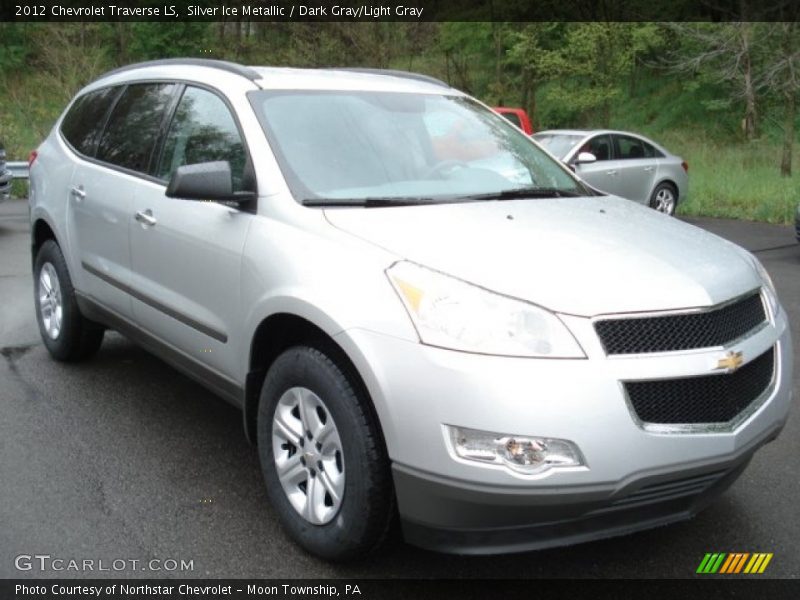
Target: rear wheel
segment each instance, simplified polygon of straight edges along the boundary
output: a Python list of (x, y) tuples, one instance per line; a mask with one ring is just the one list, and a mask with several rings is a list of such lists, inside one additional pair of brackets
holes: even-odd
[(327, 559), (342, 560), (366, 554), (380, 546), (388, 533), (394, 512), (394, 498), (388, 460), (378, 426), (367, 402), (347, 368), (335, 359), (335, 355), (307, 346), (297, 346), (285, 351), (271, 366), (262, 389), (258, 415), (258, 442), (260, 459), (269, 497), (283, 526), (292, 538), (309, 552)]
[(63, 361), (76, 361), (85, 359), (96, 353), (102, 342), (104, 330), (100, 325), (85, 318), (80, 312), (64, 257), (58, 245), (52, 240), (46, 240), (38, 251), (34, 265), (36, 315), (42, 339), (49, 352), (55, 359)]
[(678, 200), (678, 196), (677, 191), (674, 186), (668, 183), (660, 183), (652, 192), (650, 200), (650, 206), (659, 212), (669, 215), (674, 215)]

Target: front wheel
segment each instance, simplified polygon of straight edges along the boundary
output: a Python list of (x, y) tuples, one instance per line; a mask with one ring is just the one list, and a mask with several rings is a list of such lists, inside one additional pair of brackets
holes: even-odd
[(675, 187), (668, 183), (660, 183), (652, 192), (650, 200), (650, 206), (659, 212), (672, 216), (675, 212), (678, 200), (678, 195)]
[(350, 559), (373, 551), (382, 544), (389, 530), (394, 512), (394, 497), (388, 460), (377, 422), (353, 375), (336, 355), (308, 346), (297, 346), (287, 350), (277, 358), (270, 368), (261, 392), (257, 426), (259, 454), (270, 500), (282, 524), (291, 537), (309, 552), (330, 560)]
[(50, 354), (56, 359), (62, 361), (76, 361), (88, 358), (98, 350), (102, 342), (104, 330), (100, 325), (85, 318), (80, 312), (74, 290), (64, 257), (58, 245), (52, 240), (46, 240), (38, 251), (34, 265), (34, 287), (37, 321), (42, 339)]

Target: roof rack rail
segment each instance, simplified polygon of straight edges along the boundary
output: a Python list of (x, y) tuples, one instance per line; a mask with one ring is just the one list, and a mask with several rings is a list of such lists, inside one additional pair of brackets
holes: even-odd
[(421, 81), (438, 85), (443, 87), (450, 88), (451, 86), (439, 79), (427, 75), (401, 70), (388, 69), (366, 68), (359, 68), (343, 67), (335, 69), (336, 70), (355, 72), (370, 74), (376, 74), (385, 75)]
[(253, 81), (261, 78), (260, 74), (248, 67), (235, 63), (227, 61), (213, 59), (193, 58), (169, 58), (136, 63), (114, 69), (103, 74), (100, 78), (120, 73), (139, 68), (154, 66), (185, 65), (210, 67), (239, 75)]

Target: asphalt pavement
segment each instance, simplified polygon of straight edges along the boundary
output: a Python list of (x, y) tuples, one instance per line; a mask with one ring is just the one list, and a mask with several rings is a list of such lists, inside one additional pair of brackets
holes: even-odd
[[(80, 365), (63, 365), (50, 359), (39, 339), (34, 316), (26, 202), (16, 200), (0, 204), (0, 578), (35, 577), (245, 577), (249, 578), (378, 577), (458, 578), (463, 577), (692, 577), (705, 552), (771, 552), (775, 555), (763, 577), (799, 577), (800, 568), (800, 513), (798, 509), (800, 438), (797, 406), (780, 438), (760, 451), (742, 477), (714, 505), (690, 521), (623, 537), (564, 548), (509, 556), (468, 557), (434, 554), (395, 541), (385, 552), (355, 564), (335, 565), (313, 558), (296, 547), (281, 530), (264, 491), (256, 452), (243, 438), (240, 412), (119, 335), (109, 334), (97, 358)], [(790, 319), (795, 340), (800, 338), (800, 249), (789, 227), (726, 220), (686, 219), (755, 251), (771, 274)], [(95, 560), (94, 571), (17, 569), (19, 555), (49, 555), (53, 559)], [(192, 570), (173, 570), (170, 560), (192, 562)], [(141, 570), (154, 558), (162, 571)], [(101, 559), (109, 571), (97, 572)], [(795, 382), (795, 405), (800, 396)]]

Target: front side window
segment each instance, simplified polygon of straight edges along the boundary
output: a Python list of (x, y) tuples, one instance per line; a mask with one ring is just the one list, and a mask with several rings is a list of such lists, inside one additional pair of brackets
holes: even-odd
[(292, 90), (254, 92), (249, 96), (294, 196), (310, 205), (349, 200), (354, 203), (378, 199), (445, 201), (476, 200), (475, 196), (489, 196), (529, 190), (531, 197), (588, 194), (583, 185), (521, 132), (497, 114), (462, 96), (387, 92)]
[(111, 113), (97, 150), (97, 159), (111, 164), (142, 173), (148, 173), (151, 155), (158, 137), (161, 124), (169, 107), (176, 88), (175, 84), (134, 84), (128, 86)]
[(187, 87), (178, 105), (169, 128), (157, 172), (159, 178), (168, 180), (176, 169), (180, 166), (215, 161), (228, 161), (231, 166), (234, 191), (242, 191), (242, 186), (246, 152), (242, 139), (233, 117), (223, 100), (215, 94), (205, 90), (193, 87)]
[(580, 152), (588, 152), (594, 155), (598, 161), (602, 161), (611, 160), (613, 157), (612, 153), (611, 140), (610, 135), (600, 135), (593, 138), (586, 143)]
[(102, 129), (107, 114), (117, 96), (121, 92), (121, 87), (112, 87), (88, 93), (78, 98), (63, 119), (61, 126), (61, 132), (69, 144), (78, 152), (86, 156), (93, 157)]
[(550, 153), (559, 158), (564, 159), (583, 138), (583, 136), (579, 135), (555, 133), (542, 133), (532, 135), (533, 139), (545, 147)]

